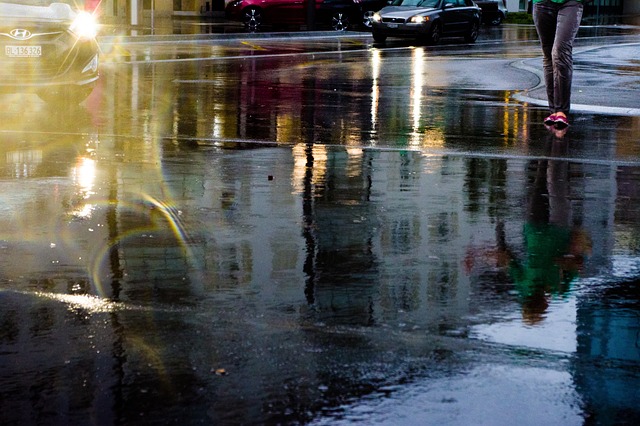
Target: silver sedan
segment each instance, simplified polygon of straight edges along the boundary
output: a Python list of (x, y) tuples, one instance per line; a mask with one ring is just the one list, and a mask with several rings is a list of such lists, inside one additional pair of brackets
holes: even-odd
[(480, 8), (471, 0), (393, 0), (391, 4), (382, 9), (374, 15), (372, 23), (372, 34), (375, 42), (382, 43), (389, 37), (413, 38), (424, 44), (438, 44), (442, 37), (462, 37), (469, 42), (475, 42), (478, 36), (482, 13)]

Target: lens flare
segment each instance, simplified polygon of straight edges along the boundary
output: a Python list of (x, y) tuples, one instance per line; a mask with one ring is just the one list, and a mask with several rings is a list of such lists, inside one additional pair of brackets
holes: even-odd
[(93, 39), (97, 36), (98, 30), (98, 26), (97, 21), (94, 15), (85, 11), (81, 11), (83, 12), (79, 12), (71, 26), (70, 29), (77, 37), (84, 40), (88, 40)]

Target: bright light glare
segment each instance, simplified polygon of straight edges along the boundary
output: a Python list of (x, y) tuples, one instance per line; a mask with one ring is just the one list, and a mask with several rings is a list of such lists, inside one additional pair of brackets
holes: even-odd
[(417, 24), (420, 24), (425, 22), (429, 19), (425, 17), (417, 15), (418, 16), (415, 16), (411, 17), (410, 22)]
[(380, 14), (376, 12), (376, 14), (375, 12), (372, 18), (373, 21), (377, 22), (381, 22), (382, 18), (381, 20), (381, 16)]
[(95, 179), (96, 175), (96, 161), (92, 159), (86, 158), (80, 158), (77, 166), (76, 167), (76, 174), (75, 179), (82, 193), (87, 194), (93, 189)]
[(81, 39), (85, 39), (87, 40), (95, 38), (97, 36), (98, 28), (98, 24), (96, 19), (93, 14), (83, 11), (84, 12), (79, 12), (77, 16), (71, 26), (71, 31), (75, 34)]

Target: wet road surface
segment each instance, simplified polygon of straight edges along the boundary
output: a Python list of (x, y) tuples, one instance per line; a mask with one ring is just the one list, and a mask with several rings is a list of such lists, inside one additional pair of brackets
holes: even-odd
[[(510, 29), (474, 46), (457, 43), (429, 49), (400, 41), (375, 48), (367, 35), (316, 39), (222, 40), (193, 43), (105, 42), (100, 86), (78, 109), (45, 104), (35, 97), (4, 96), (6, 108), (2, 110), (2, 217), (0, 241), (0, 409), (3, 424), (260, 424), (269, 423), (492, 424), (633, 424), (640, 418), (640, 261), (639, 116), (578, 112), (567, 134), (552, 133), (541, 124), (545, 108), (513, 97), (540, 84), (536, 74), (511, 65), (540, 55), (530, 29)], [(614, 29), (605, 37), (592, 37), (588, 28), (578, 44), (589, 47), (638, 42), (637, 32)]]

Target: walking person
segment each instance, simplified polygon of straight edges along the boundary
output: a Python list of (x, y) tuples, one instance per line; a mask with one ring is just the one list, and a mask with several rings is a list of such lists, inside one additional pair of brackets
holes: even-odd
[(543, 70), (549, 106), (551, 114), (544, 120), (545, 124), (559, 128), (565, 128), (569, 126), (568, 114), (570, 110), (571, 89), (573, 70), (573, 43), (579, 28), (583, 12), (583, 4), (586, 0), (533, 0), (533, 20), (541, 43), (543, 54)]

